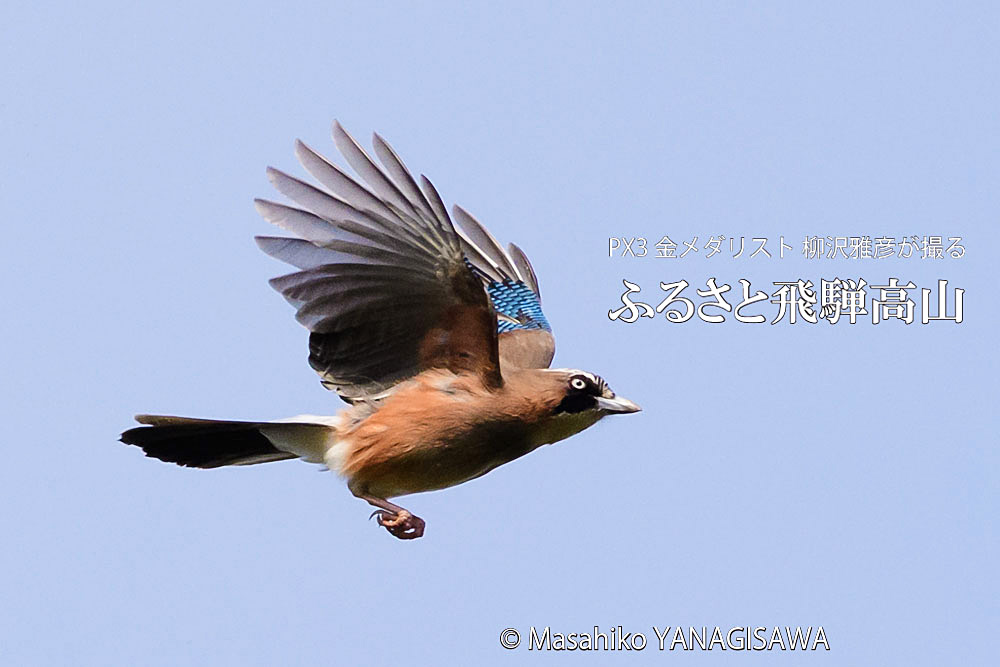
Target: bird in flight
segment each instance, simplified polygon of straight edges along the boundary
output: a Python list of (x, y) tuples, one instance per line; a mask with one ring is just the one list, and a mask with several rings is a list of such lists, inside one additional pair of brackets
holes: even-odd
[(294, 146), (299, 161), (319, 185), (314, 185), (269, 167), (268, 180), (295, 205), (256, 199), (258, 213), (294, 237), (256, 237), (262, 251), (298, 269), (269, 282), (296, 310), (296, 319), (309, 330), (309, 362), (325, 386), (350, 404), (334, 416), (306, 415), (264, 422), (206, 420), (171, 416), (137, 415), (139, 426), (122, 433), (121, 440), (160, 460), (194, 468), (246, 465), (297, 458), (324, 465), (344, 478), (350, 491), (376, 508), (372, 516), (397, 539), (421, 538), (426, 522), (388, 499), (453, 486), (476, 478), (535, 449), (579, 433), (607, 415), (638, 412), (640, 406), (615, 394), (600, 376), (581, 370), (549, 368), (554, 352), (554, 337), (542, 311), (537, 278), (525, 254), (511, 243), (506, 250), (465, 210), (455, 205), (450, 217), (436, 189), (425, 176), (415, 179), (392, 148), (375, 133), (372, 146), (381, 166), (335, 121), (332, 138), (361, 182), (302, 142)]

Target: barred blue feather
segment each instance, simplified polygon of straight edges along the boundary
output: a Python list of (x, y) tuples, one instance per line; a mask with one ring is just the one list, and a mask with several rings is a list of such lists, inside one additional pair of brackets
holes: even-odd
[(503, 317), (498, 318), (498, 333), (502, 334), (510, 331), (540, 329), (546, 331), (552, 330), (543, 313), (538, 296), (523, 282), (506, 279), (500, 282), (492, 282), (487, 285), (487, 292), (497, 313)]

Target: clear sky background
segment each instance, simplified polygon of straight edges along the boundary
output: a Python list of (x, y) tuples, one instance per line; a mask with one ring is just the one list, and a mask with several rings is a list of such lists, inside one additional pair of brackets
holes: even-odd
[[(817, 664), (994, 664), (998, 621), (997, 289), (999, 12), (994, 3), (805, 3), (507, 4), (476, 9), (463, 2), (420, 7), (322, 2), (286, 8), (276, 3), (5, 3), (0, 12), (0, 110), (3, 318), (0, 598), (0, 662), (7, 664), (518, 664), (529, 659), (567, 664), (716, 663), (790, 664), (802, 655), (729, 651), (582, 655), (503, 650), (500, 630), (547, 626), (564, 634), (620, 625), (654, 639), (651, 626), (824, 626), (831, 648), (804, 657)], [(138, 412), (259, 420), (340, 409), (306, 364), (306, 333), (266, 281), (286, 268), (257, 251), (251, 236), (275, 232), (253, 212), (253, 196), (276, 197), (264, 176), (266, 164), (302, 174), (291, 152), (296, 136), (333, 156), (329, 127), (335, 117), (364, 143), (375, 129), (443, 192), (528, 253), (540, 277), (545, 311), (558, 336), (557, 365), (590, 369), (645, 408), (639, 415), (615, 418), (460, 487), (404, 500), (429, 522), (425, 538), (408, 544), (389, 537), (337, 478), (298, 461), (208, 472), (169, 466), (116, 442)], [(772, 282), (837, 277), (966, 288), (965, 322), (765, 325), (608, 321), (627, 277), (655, 300), (658, 281), (719, 282), (773, 291)], [(962, 236), (962, 259), (805, 260), (804, 236)], [(682, 260), (607, 258), (608, 236), (681, 241), (698, 236), (700, 251)], [(711, 235), (768, 237), (772, 259), (703, 255)], [(793, 250), (776, 258), (781, 235)]]

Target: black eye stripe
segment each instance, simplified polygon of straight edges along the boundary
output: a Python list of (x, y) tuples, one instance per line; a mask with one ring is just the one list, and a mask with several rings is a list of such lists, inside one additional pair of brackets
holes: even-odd
[(570, 376), (565, 396), (555, 410), (555, 414), (565, 413), (572, 414), (579, 413), (597, 408), (597, 398), (609, 392), (607, 383), (598, 376), (583, 372), (579, 372)]
[(564, 413), (575, 414), (592, 408), (596, 406), (594, 397), (586, 394), (578, 393), (566, 396), (555, 409), (555, 414)]

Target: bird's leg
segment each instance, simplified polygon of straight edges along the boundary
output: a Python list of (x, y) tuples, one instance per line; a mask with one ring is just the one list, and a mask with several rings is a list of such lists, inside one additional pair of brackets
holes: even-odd
[(414, 515), (407, 510), (384, 499), (366, 495), (358, 496), (378, 509), (370, 516), (377, 517), (378, 524), (386, 528), (388, 532), (400, 539), (415, 539), (423, 536), (425, 524), (424, 520)]

